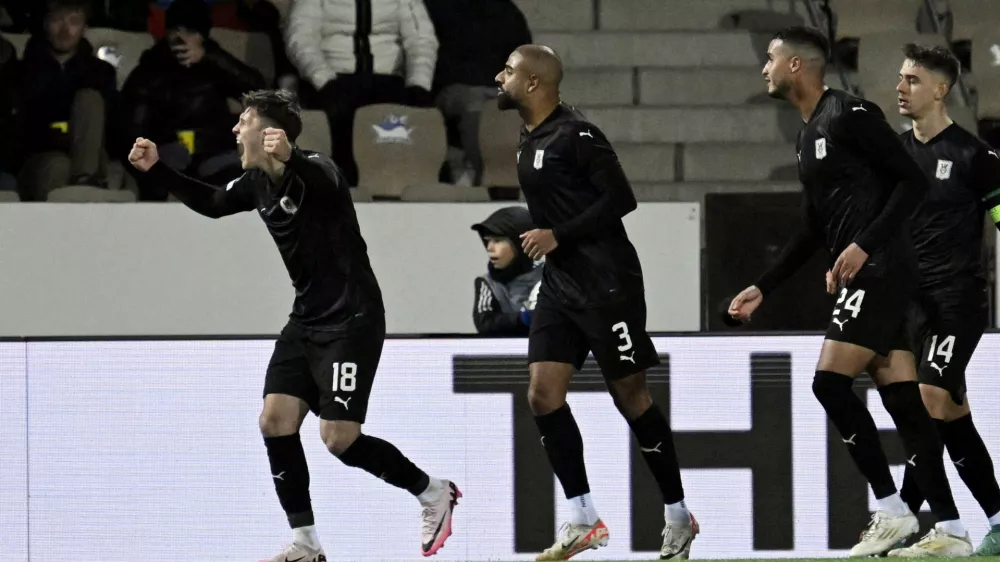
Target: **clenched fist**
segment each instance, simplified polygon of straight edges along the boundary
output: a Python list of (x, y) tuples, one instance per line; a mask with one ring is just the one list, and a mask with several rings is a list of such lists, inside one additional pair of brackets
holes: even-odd
[(292, 147), (284, 130), (273, 128), (267, 128), (263, 130), (263, 142), (265, 153), (272, 155), (278, 160), (282, 162), (286, 162), (290, 159)]
[(143, 172), (147, 172), (159, 159), (156, 145), (151, 141), (141, 137), (137, 138), (129, 154), (128, 158), (134, 167)]
[(750, 320), (751, 315), (759, 306), (763, 300), (763, 296), (759, 289), (755, 286), (750, 286), (739, 293), (732, 301), (729, 307), (728, 312), (731, 317), (745, 322)]

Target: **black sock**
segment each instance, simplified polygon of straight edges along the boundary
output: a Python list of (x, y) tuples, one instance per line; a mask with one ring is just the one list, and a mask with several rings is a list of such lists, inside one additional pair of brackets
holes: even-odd
[(634, 420), (628, 422), (638, 441), (642, 455), (658, 484), (662, 493), (665, 504), (672, 504), (684, 500), (684, 493), (670, 426), (667, 420), (654, 402), (644, 413)]
[(550, 413), (534, 417), (541, 436), (542, 443), (554, 472), (561, 484), (567, 498), (573, 498), (590, 492), (583, 455), (583, 442), (581, 434), (568, 404)]
[(314, 525), (314, 519), (309, 492), (309, 473), (299, 433), (291, 435), (276, 437), (265, 437), (264, 440), (268, 455), (271, 471), (279, 501), (287, 516), (290, 525), (293, 529), (306, 526)]
[(988, 518), (1000, 512), (1000, 488), (994, 474), (994, 466), (989, 453), (969, 414), (950, 422), (938, 422), (942, 440), (960, 476), (984, 511)]
[(959, 518), (943, 463), (943, 449), (938, 432), (922, 400), (917, 381), (892, 383), (879, 389), (883, 404), (894, 421), (908, 458), (907, 463), (912, 470), (914, 479), (925, 496), (931, 511), (939, 521), (953, 520)]
[(913, 469), (914, 467), (906, 462), (904, 469), (903, 481), (900, 490), (900, 495), (903, 502), (907, 504), (912, 513), (917, 514), (921, 509), (926, 499), (924, 493), (920, 488)]
[(813, 383), (813, 392), (848, 447), (849, 452), (857, 467), (869, 483), (877, 500), (888, 497), (897, 491), (889, 469), (887, 460), (880, 442), (876, 425), (868, 409), (852, 389), (853, 379), (847, 376), (827, 371), (817, 371)]
[(346, 465), (362, 469), (394, 486), (404, 489), (415, 495), (419, 495), (427, 489), (429, 482), (429, 477), (405, 456), (391, 443), (369, 435), (361, 434), (338, 458)]

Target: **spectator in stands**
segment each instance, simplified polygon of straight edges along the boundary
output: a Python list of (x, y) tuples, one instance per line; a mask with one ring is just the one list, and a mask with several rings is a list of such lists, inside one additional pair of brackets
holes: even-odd
[(108, 108), (115, 107), (117, 94), (115, 68), (95, 56), (93, 47), (84, 37), (89, 9), (88, 0), (46, 0), (44, 7), (43, 33), (30, 39), (27, 44), (20, 73), (21, 99), (23, 114), (23, 134), (17, 142), (23, 142), (27, 158), (20, 174), (19, 189), (23, 200), (45, 200), (51, 191), (68, 184), (106, 187), (107, 154), (105, 150), (106, 132), (111, 129), (112, 115)]
[[(167, 35), (142, 55), (139, 64), (126, 81), (123, 91), (127, 133), (126, 139), (133, 142), (136, 137), (148, 138), (158, 145), (160, 157), (168, 166), (205, 181), (224, 183), (238, 176), (241, 168), (231, 129), (235, 119), (228, 106), (229, 98), (237, 99), (245, 92), (264, 88), (264, 80), (260, 72), (238, 60), (209, 37), (211, 22), (208, 6), (201, 0), (173, 0), (166, 13)], [(139, 182), (141, 200), (164, 200), (168, 194), (146, 182)]]
[(16, 181), (17, 167), (20, 160), (18, 156), (19, 145), (16, 141), (19, 128), (15, 120), (18, 118), (16, 95), (17, 74), (19, 66), (14, 46), (0, 35), (0, 191), (10, 191), (16, 189)]
[(422, 0), (359, 0), (355, 1), (295, 0), (291, 8), (286, 33), (288, 55), (303, 77), (318, 90), (318, 99), (330, 121), (334, 160), (343, 170), (351, 186), (358, 184), (358, 172), (352, 151), (353, 122), (356, 109), (369, 104), (387, 103), (430, 106), (433, 101), (430, 94), (439, 44)]
[(424, 0), (431, 18), (440, 44), (433, 86), (436, 105), (442, 110), (449, 128), (449, 142), (448, 161), (452, 182), (462, 185), (481, 184), (483, 163), (478, 147), (480, 113), (485, 102), (495, 103), (497, 90), (494, 69), (503, 68), (509, 54), (522, 45), (532, 43), (532, 36), (524, 16), (512, 0)]
[(473, 317), (477, 332), (483, 335), (502, 336), (524, 336), (528, 334), (538, 290), (542, 278), (543, 264), (535, 262), (523, 252), (520, 235), (535, 228), (527, 209), (515, 206), (503, 208), (495, 212), (484, 221), (472, 226), (481, 238), (489, 256), (488, 273), (475, 279), (475, 297)]

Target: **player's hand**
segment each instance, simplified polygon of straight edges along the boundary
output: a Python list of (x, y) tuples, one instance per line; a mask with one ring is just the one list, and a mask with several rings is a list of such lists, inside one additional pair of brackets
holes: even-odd
[(535, 229), (521, 234), (522, 247), (526, 254), (533, 260), (537, 260), (555, 250), (559, 245), (551, 229)]
[(831, 270), (828, 270), (825, 275), (826, 290), (828, 294), (833, 295), (837, 292), (837, 283), (833, 275)]
[(863, 266), (869, 255), (854, 242), (847, 247), (837, 259), (831, 271), (832, 278), (842, 287), (848, 286), (853, 280)]
[(291, 157), (292, 147), (284, 130), (273, 128), (266, 128), (263, 132), (263, 145), (266, 153), (272, 155), (278, 160), (282, 162), (287, 162)]
[(742, 321), (749, 321), (752, 314), (763, 301), (763, 296), (759, 289), (755, 286), (750, 286), (739, 293), (732, 301), (728, 311), (731, 316)]
[(147, 172), (159, 159), (156, 145), (151, 141), (141, 137), (137, 138), (128, 156), (129, 162), (137, 169), (143, 172)]

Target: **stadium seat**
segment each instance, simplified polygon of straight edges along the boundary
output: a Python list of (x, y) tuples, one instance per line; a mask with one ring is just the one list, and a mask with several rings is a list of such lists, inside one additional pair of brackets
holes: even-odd
[(882, 32), (904, 31), (915, 33), (918, 15), (923, 6), (923, 0), (831, 0), (830, 5), (835, 15), (837, 39), (848, 38), (856, 38)]
[(794, 142), (801, 126), (801, 119), (795, 111), (785, 105), (773, 104), (761, 104), (727, 107), (690, 107), (646, 108), (640, 107), (583, 109), (583, 113), (602, 130), (612, 143), (736, 142), (773, 143)]
[(225, 28), (213, 27), (210, 32), (210, 37), (218, 43), (225, 50), (241, 61), (257, 69), (263, 76), (266, 84), (272, 84), (275, 78), (275, 67), (273, 51), (270, 40), (266, 34), (257, 32), (248, 32)]
[(761, 75), (761, 68), (754, 66), (740, 68), (642, 69), (639, 76), (640, 104), (656, 106), (683, 105), (693, 106), (704, 105), (740, 105), (750, 102), (769, 101), (766, 91), (766, 85)]
[(978, 118), (983, 119), (1000, 119), (1000, 27), (983, 27), (978, 30), (972, 40), (972, 70), (975, 75), (978, 91)]
[[(144, 51), (156, 44), (154, 39), (149, 33), (129, 32), (106, 28), (89, 28), (86, 32), (86, 37), (98, 55), (116, 67), (117, 83), (118, 89), (122, 88), (128, 76), (137, 66)], [(107, 48), (103, 52), (101, 48)]]
[(717, 66), (732, 67), (763, 66), (767, 43), (758, 40), (760, 36), (744, 31), (688, 32), (607, 32), (539, 33), (536, 42), (550, 46), (559, 53), (567, 69), (610, 67), (694, 67)]
[(16, 192), (12, 191), (0, 191), (0, 203), (20, 202), (20, 197)]
[(332, 154), (331, 136), (327, 116), (322, 110), (302, 110), (301, 115), (303, 128), (299, 137), (296, 141), (296, 145), (303, 149), (318, 152), (327, 155)]
[(951, 37), (952, 41), (971, 41), (980, 29), (1000, 29), (1000, 7), (995, 0), (950, 0), (950, 5), (952, 17), (952, 24)]
[(653, 182), (660, 183), (673, 182), (675, 178), (675, 158), (676, 144), (631, 144), (623, 143), (615, 146), (620, 162), (630, 182)]
[(544, 31), (589, 30), (594, 28), (594, 0), (515, 0), (515, 3), (525, 16), (529, 27), (533, 32)]
[(3, 33), (0, 37), (9, 41), (15, 48), (18, 58), (23, 58), (24, 53), (27, 43), (30, 38), (30, 34), (17, 34)]
[(401, 197), (402, 201), (415, 202), (490, 202), (489, 191), (483, 187), (465, 187), (447, 184), (432, 184), (430, 185), (410, 185), (405, 188)]
[(680, 30), (687, 31), (710, 30), (733, 27), (740, 24), (739, 13), (761, 13), (768, 12), (785, 15), (790, 11), (792, 2), (788, 0), (635, 0), (615, 0), (608, 2), (600, 2), (599, 20), (601, 29), (634, 31), (641, 30)]
[(633, 69), (580, 69), (566, 74), (560, 88), (562, 99), (572, 105), (585, 106), (597, 106), (632, 105), (634, 97), (633, 86)]
[(400, 198), (404, 190), (411, 185), (433, 185), (438, 183), (439, 173), (446, 154), (447, 145), (444, 121), (440, 111), (435, 108), (419, 108), (390, 104), (377, 104), (360, 108), (355, 115), (353, 136), (355, 160), (359, 171), (359, 188), (370, 193), (377, 198)]
[(500, 112), (495, 101), (489, 101), (484, 104), (480, 119), (479, 141), (484, 167), (482, 182), (483, 186), (496, 186), (515, 187), (520, 185), (517, 175), (517, 153), (522, 122), (516, 111)]
[(939, 34), (919, 34), (915, 32), (886, 32), (862, 36), (859, 41), (858, 62), (858, 83), (865, 98), (880, 106), (897, 131), (901, 131), (900, 125), (909, 121), (898, 117), (898, 109), (896, 88), (899, 82), (899, 74), (904, 58), (902, 48), (906, 43), (913, 42), (921, 44), (947, 46), (947, 41)]
[(740, 182), (795, 181), (798, 177), (797, 158), (794, 144), (720, 143), (686, 144), (683, 151), (683, 164), (684, 180), (691, 182)]
[(75, 203), (121, 203), (136, 202), (135, 194), (127, 190), (113, 190), (87, 186), (67, 186), (53, 190), (49, 193), (47, 201), (52, 202)]

